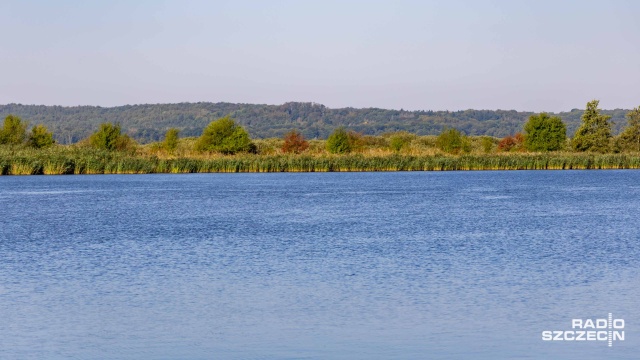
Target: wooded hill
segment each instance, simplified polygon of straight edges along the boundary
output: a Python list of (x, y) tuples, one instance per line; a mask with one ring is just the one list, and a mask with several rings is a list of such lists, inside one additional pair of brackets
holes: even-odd
[[(419, 135), (437, 135), (445, 128), (455, 128), (468, 135), (484, 135), (503, 137), (522, 131), (522, 127), (532, 113), (509, 110), (421, 111), (392, 110), (373, 108), (358, 109), (354, 108), (331, 109), (319, 104), (291, 102), (280, 105), (265, 105), (199, 102), (195, 103), (130, 105), (114, 107), (84, 106), (71, 107), (15, 104), (0, 105), (0, 119), (12, 114), (20, 117), (31, 125), (43, 124), (52, 132), (57, 142), (65, 144), (76, 142), (86, 138), (104, 122), (119, 123), (125, 132), (141, 143), (145, 143), (162, 140), (167, 129), (174, 127), (181, 130), (180, 137), (199, 136), (205, 126), (213, 120), (229, 115), (248, 130), (252, 138), (282, 137), (288, 130), (297, 129), (308, 139), (325, 139), (337, 127), (342, 126), (366, 135), (378, 135), (387, 132), (406, 131)], [(567, 127), (567, 135), (571, 138), (579, 124), (583, 109), (574, 109), (569, 112), (564, 112), (553, 114), (561, 117)], [(602, 110), (602, 114), (612, 115), (614, 135), (619, 133), (626, 124), (625, 114), (630, 110)]]

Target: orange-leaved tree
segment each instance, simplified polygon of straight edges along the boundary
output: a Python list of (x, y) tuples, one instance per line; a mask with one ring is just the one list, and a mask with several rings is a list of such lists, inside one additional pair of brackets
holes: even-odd
[(298, 154), (306, 150), (309, 146), (309, 144), (302, 134), (295, 130), (290, 130), (284, 137), (284, 142), (281, 150), (285, 153), (294, 153)]
[(498, 145), (498, 151), (506, 151), (504, 152), (513, 151), (524, 151), (524, 143), (525, 139), (524, 134), (518, 133), (514, 135), (505, 137), (501, 140)]

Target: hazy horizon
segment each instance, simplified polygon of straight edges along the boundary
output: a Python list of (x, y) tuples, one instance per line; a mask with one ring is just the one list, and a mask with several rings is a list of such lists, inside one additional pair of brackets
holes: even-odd
[[(374, 109), (391, 110), (415, 112), (424, 111), (431, 111), (435, 112), (446, 111), (452, 112), (473, 111), (509, 111), (539, 113), (561, 113), (570, 112), (574, 110), (578, 110), (583, 111), (585, 106), (581, 108), (575, 108), (557, 111), (548, 111), (542, 110), (538, 111), (528, 110), (506, 109), (491, 109), (473, 108), (452, 110), (446, 109), (415, 109), (393, 108), (385, 108), (372, 106), (366, 107), (356, 107), (352, 106), (338, 107), (333, 107), (313, 101), (289, 101), (277, 104), (228, 102), (200, 101), (184, 101), (180, 102), (150, 103), (138, 103), (115, 105), (107, 106), (87, 104), (75, 105), (41, 104), (12, 103), (0, 104), (0, 106), (16, 105), (25, 106), (46, 106), (50, 107), (57, 106), (68, 108), (81, 107), (115, 108), (129, 106), (144, 106), (167, 105), (186, 104), (209, 103), (227, 103), (241, 105), (274, 106), (280, 106), (289, 103), (312, 103), (324, 106), (329, 109), (336, 110), (349, 108), (356, 109)], [(598, 106), (603, 111), (626, 110), (632, 110), (632, 108), (605, 108)]]
[(7, 0), (0, 3), (0, 19), (7, 31), (0, 33), (2, 42), (0, 104), (22, 104), (114, 107), (129, 104), (153, 104), (211, 102), (278, 105), (288, 102), (315, 102), (331, 108), (369, 108), (446, 111), (497, 109), (536, 112), (561, 112), (583, 108), (591, 99), (599, 99), (602, 109), (631, 109), (640, 105), (637, 87), (640, 82), (640, 48), (636, 43), (640, 36), (640, 25), (635, 19), (640, 2), (625, 0), (608, 1), (488, 1), (303, 1), (134, 1), (56, 2)]

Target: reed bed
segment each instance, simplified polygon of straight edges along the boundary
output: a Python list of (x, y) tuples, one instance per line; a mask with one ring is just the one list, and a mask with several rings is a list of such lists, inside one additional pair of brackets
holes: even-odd
[(260, 155), (246, 154), (230, 156), (217, 155), (194, 157), (160, 157), (143, 153), (130, 152), (126, 153), (102, 151), (93, 149), (58, 146), (48, 150), (35, 150), (23, 148), (0, 148), (0, 175), (29, 175), (108, 174), (187, 173), (271, 172), (334, 172), (357, 171), (448, 171), (471, 170), (551, 170), (584, 169), (640, 169), (640, 154), (545, 153), (509, 153), (453, 155), (435, 154), (418, 155), (410, 154), (357, 154), (339, 155), (315, 154), (289, 155), (281, 154)]

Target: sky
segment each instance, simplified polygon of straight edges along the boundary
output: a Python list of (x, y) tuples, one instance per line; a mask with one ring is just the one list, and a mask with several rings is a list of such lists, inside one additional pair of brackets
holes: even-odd
[(640, 0), (510, 0), (386, 1), (332, 0), (136, 1), (0, 0), (0, 104), (16, 103), (72, 106), (81, 105), (113, 106), (148, 103), (213, 102), (280, 104), (291, 101), (316, 102), (335, 109), (343, 107), (430, 110), (496, 109), (526, 111), (565, 111), (583, 107), (591, 99), (599, 99), (601, 109), (630, 108), (640, 106)]

